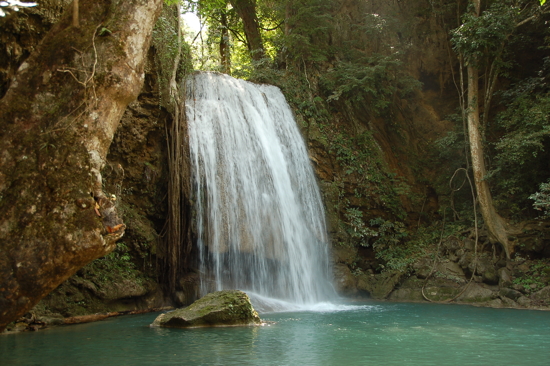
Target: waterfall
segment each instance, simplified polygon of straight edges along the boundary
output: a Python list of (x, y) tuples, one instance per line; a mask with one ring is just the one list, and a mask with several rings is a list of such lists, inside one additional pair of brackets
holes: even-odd
[(188, 122), (195, 228), (199, 249), (202, 292), (232, 288), (252, 292), (264, 297), (275, 298), (298, 304), (310, 304), (325, 300), (332, 294), (330, 265), (323, 204), (305, 145), (290, 109), (282, 93), (277, 87), (252, 83), (216, 73), (196, 73), (188, 79), (186, 87), (186, 111)]

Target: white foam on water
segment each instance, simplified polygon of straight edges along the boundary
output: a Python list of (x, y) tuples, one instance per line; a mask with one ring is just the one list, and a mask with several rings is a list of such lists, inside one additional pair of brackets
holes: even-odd
[(255, 310), (261, 313), (295, 312), (308, 312), (331, 313), (345, 311), (349, 311), (366, 310), (377, 311), (381, 309), (381, 307), (377, 305), (356, 305), (342, 304), (331, 302), (322, 302), (307, 304), (298, 304), (291, 302), (283, 301), (279, 299), (266, 297), (252, 292), (247, 292), (248, 295)]

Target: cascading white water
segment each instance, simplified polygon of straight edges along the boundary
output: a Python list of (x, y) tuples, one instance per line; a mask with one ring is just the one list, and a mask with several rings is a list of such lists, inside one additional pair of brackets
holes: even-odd
[(290, 109), (278, 87), (255, 84), (216, 73), (196, 73), (188, 79), (186, 89), (187, 97), (186, 101), (193, 189), (196, 213), (195, 221), (201, 262), (202, 292), (232, 288), (253, 292), (266, 297), (277, 298), (299, 304), (311, 304), (327, 299), (333, 292), (330, 282), (330, 270), (324, 213), (320, 195), (304, 143)]

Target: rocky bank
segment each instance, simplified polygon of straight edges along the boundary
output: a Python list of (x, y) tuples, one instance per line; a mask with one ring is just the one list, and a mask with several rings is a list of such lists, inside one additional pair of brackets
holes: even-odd
[(334, 249), (335, 269), (335, 281), (339, 292), (350, 297), (365, 297), (381, 300), (423, 302), (451, 302), (499, 308), (515, 308), (545, 310), (550, 310), (550, 261), (547, 257), (547, 244), (550, 237), (550, 226), (535, 222), (536, 230), (526, 228), (524, 233), (516, 238), (520, 243), (513, 259), (505, 259), (487, 239), (482, 232), (476, 249), (475, 238), (470, 230), (461, 238), (455, 236), (447, 237), (439, 243), (428, 245), (419, 253), (413, 253), (414, 258), (409, 265), (401, 270), (384, 269), (384, 263), (373, 255), (363, 256), (356, 248), (340, 247)]

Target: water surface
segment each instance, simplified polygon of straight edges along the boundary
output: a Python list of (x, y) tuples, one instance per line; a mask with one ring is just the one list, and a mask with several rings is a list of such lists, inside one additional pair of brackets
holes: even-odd
[(0, 336), (0, 359), (2, 365), (500, 365), (548, 365), (550, 353), (550, 312), (480, 308), (454, 305), (371, 303), (366, 305), (321, 307), (314, 311), (263, 314), (261, 318), (277, 322), (270, 326), (243, 328), (174, 329), (149, 328), (149, 325), (158, 314), (118, 317), (95, 323), (55, 328), (38, 332)]

